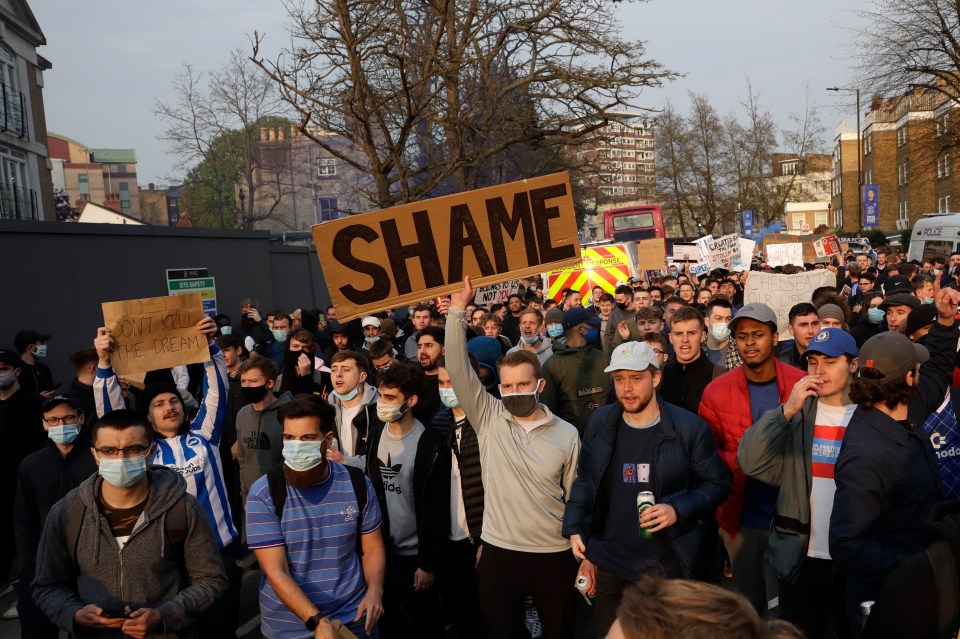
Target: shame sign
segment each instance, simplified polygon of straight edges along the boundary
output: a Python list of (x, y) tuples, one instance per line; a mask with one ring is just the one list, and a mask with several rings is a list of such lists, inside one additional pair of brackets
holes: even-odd
[(470, 274), (476, 287), (571, 265), (581, 259), (577, 227), (568, 174), (562, 173), (393, 207), (315, 225), (312, 231), (331, 299), (341, 321), (459, 290), (464, 276)]

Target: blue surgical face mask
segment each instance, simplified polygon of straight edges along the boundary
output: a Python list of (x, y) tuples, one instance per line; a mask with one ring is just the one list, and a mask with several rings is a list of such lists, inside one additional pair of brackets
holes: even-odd
[(41, 359), (45, 358), (47, 353), (47, 345), (43, 344), (37, 346), (34, 355), (36, 358)]
[(232, 335), (232, 327), (230, 326), (222, 326), (221, 328), (220, 326), (220, 331), (221, 335), (227, 336)]
[(923, 299), (923, 303), (926, 304), (933, 304), (935, 300), (933, 300), (935, 299), (930, 297), (926, 297)]
[(288, 440), (283, 442), (282, 454), (285, 465), (295, 471), (304, 471), (309, 470), (319, 465), (323, 462), (323, 454), (321, 446), (322, 441), (310, 441)]
[(460, 408), (460, 403), (454, 393), (453, 388), (440, 388), (438, 389), (441, 402), (448, 408)]
[(107, 483), (118, 488), (129, 488), (139, 482), (146, 472), (146, 456), (126, 457), (117, 459), (109, 458), (99, 459), (98, 473)]
[(281, 343), (285, 343), (287, 340), (287, 333), (284, 331), (276, 329), (272, 329), (272, 333), (276, 342)]
[(541, 338), (539, 334), (537, 334), (532, 337), (525, 337), (521, 335), (520, 339), (523, 344), (529, 345), (533, 345), (540, 341)]
[(360, 385), (364, 382), (361, 380), (351, 391), (342, 394), (337, 392), (336, 390), (331, 391), (331, 394), (337, 399), (341, 401), (349, 401), (355, 398), (358, 394)]
[(885, 316), (885, 311), (877, 307), (873, 307), (868, 309), (868, 320), (874, 324), (878, 324), (882, 322)]
[(552, 338), (558, 338), (564, 335), (564, 330), (562, 324), (552, 324), (547, 327), (547, 331), (548, 335)]
[(78, 424), (65, 424), (48, 428), (48, 438), (57, 444), (62, 445), (72, 444), (78, 435), (79, 431)]
[(381, 339), (379, 335), (376, 335), (371, 337), (369, 336), (365, 336), (365, 342), (368, 344), (372, 344), (377, 342)]
[(585, 331), (587, 332), (582, 335), (588, 344), (592, 344), (596, 343), (599, 338), (599, 327), (593, 327)]

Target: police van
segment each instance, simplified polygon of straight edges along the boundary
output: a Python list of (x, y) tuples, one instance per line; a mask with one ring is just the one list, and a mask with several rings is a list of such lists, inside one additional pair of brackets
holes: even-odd
[(913, 228), (908, 253), (908, 260), (915, 260), (932, 259), (939, 256), (946, 259), (953, 252), (957, 251), (960, 244), (960, 214), (929, 214), (918, 220)]

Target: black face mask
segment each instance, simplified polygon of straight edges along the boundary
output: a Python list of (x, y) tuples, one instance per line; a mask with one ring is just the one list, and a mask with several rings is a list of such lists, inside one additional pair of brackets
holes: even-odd
[(242, 387), (242, 394), (245, 400), (249, 403), (259, 403), (265, 398), (269, 389), (265, 386), (256, 386)]
[(624, 303), (616, 302), (616, 306), (621, 310), (626, 310), (627, 308), (627, 304), (625, 301)]

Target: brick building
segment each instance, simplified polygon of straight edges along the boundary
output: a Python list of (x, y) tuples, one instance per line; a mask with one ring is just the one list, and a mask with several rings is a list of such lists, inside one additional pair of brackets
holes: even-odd
[(70, 202), (76, 209), (82, 209), (84, 203), (88, 201), (105, 206), (131, 217), (140, 218), (140, 198), (137, 180), (137, 159), (134, 149), (94, 149), (68, 137), (51, 132), (48, 137), (54, 185), (66, 192)]
[(836, 229), (848, 232), (859, 231), (860, 225), (858, 218), (859, 212), (858, 177), (858, 138), (856, 130), (847, 127), (846, 123), (842, 123), (835, 129), (834, 146), (831, 167), (831, 190), (830, 209), (832, 213), (831, 225)]
[[(902, 95), (887, 99), (875, 98), (865, 116), (862, 133), (863, 155), (863, 184), (878, 185), (879, 211), (879, 228), (887, 232), (908, 229), (924, 215), (955, 212), (955, 196), (960, 190), (955, 170), (956, 155), (945, 148), (949, 144), (956, 144), (956, 138), (951, 135), (951, 115), (960, 105), (938, 93), (916, 87)], [(856, 170), (856, 133), (843, 129), (842, 149), (839, 126), (834, 153), (834, 186), (832, 203), (835, 217), (844, 221), (843, 230), (853, 231), (859, 228), (856, 214), (859, 198)]]

